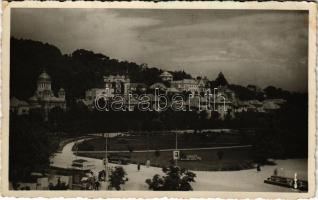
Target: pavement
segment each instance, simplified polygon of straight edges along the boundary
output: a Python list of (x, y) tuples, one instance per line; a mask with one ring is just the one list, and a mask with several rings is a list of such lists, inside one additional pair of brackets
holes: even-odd
[[(297, 173), (298, 179), (307, 180), (307, 159), (288, 159), (286, 160), (276, 160), (277, 165), (273, 166), (265, 166), (261, 167), (261, 171), (259, 172), (255, 169), (235, 171), (193, 171), (197, 176), (194, 183), (191, 184), (194, 191), (222, 191), (267, 192), (296, 192), (291, 189), (273, 185), (265, 184), (264, 180), (271, 176), (277, 167), (278, 175), (294, 178), (294, 173)], [(137, 165), (133, 164), (121, 165), (127, 173), (128, 180), (123, 187), (124, 190), (148, 190), (148, 186), (145, 182), (146, 178), (151, 178), (156, 174), (163, 175), (162, 168), (141, 166), (141, 170), (137, 171)], [(84, 139), (67, 143), (61, 152), (55, 154), (51, 159), (51, 166), (66, 168), (70, 168), (74, 159), (84, 159), (86, 160), (95, 166), (92, 170), (95, 174), (104, 169), (102, 160), (98, 159), (79, 156), (74, 155), (72, 148), (76, 142), (80, 142)], [(117, 164), (109, 163), (110, 167), (118, 166)]]

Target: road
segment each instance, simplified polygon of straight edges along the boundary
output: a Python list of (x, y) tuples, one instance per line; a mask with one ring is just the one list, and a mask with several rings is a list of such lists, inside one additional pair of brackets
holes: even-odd
[[(258, 192), (294, 192), (291, 189), (267, 184), (263, 182), (266, 178), (272, 175), (276, 167), (279, 170), (278, 175), (293, 177), (294, 172), (297, 172), (299, 179), (307, 179), (307, 160), (303, 159), (290, 159), (286, 160), (276, 160), (277, 166), (263, 166), (261, 172), (257, 172), (255, 169), (236, 171), (193, 171), (197, 175), (195, 183), (191, 183), (195, 191), (235, 191)], [(141, 170), (138, 172), (136, 164), (130, 164), (128, 165), (122, 165), (127, 174), (129, 181), (124, 186), (124, 190), (148, 190), (147, 184), (146, 184), (144, 179), (151, 178), (156, 174), (163, 175), (161, 168), (153, 167), (146, 168), (145, 166), (141, 166)], [(53, 166), (65, 168), (69, 168), (71, 165), (73, 160), (78, 159), (84, 159), (94, 164), (95, 168), (91, 170), (96, 174), (100, 171), (104, 169), (102, 161), (98, 159), (76, 156), (72, 151), (73, 145), (77, 142), (81, 142), (82, 140), (68, 143), (61, 152), (54, 155), (51, 160)], [(109, 166), (113, 167), (118, 165), (110, 163)]]

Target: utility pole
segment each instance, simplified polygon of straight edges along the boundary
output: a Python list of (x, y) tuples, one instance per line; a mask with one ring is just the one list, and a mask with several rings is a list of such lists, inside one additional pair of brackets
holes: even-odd
[[(178, 146), (177, 138), (178, 140), (177, 134), (178, 136), (178, 134), (176, 130), (176, 148), (175, 146), (177, 152)], [(178, 166), (178, 157), (175, 161), (176, 167)], [(180, 155), (179, 154), (179, 156), (180, 156)]]
[(76, 141), (76, 148), (75, 161), (77, 159), (78, 151), (78, 143)]
[(107, 133), (105, 133), (105, 190), (108, 190), (108, 170), (107, 172), (108, 166), (108, 155), (107, 157), (108, 153), (108, 149), (107, 148), (108, 144), (108, 140)]
[(147, 157), (146, 164), (147, 169), (150, 165), (150, 154), (149, 156), (150, 148), (149, 135), (149, 131), (147, 131), (147, 155), (146, 159)]

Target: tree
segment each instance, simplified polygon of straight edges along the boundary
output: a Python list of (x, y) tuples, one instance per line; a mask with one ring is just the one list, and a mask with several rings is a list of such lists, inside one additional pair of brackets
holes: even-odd
[(98, 180), (100, 181), (104, 181), (106, 176), (106, 174), (105, 170), (101, 170), (103, 171), (99, 171), (98, 176)]
[(58, 146), (58, 142), (47, 132), (47, 128), (43, 124), (36, 120), (34, 121), (24, 116), (10, 116), (10, 126), (9, 149), (9, 164), (10, 168), (9, 173), (9, 178), (11, 182), (18, 181), (24, 181), (29, 179), (31, 172), (42, 172), (49, 167), (50, 163), (50, 156), (57, 150)]
[(68, 184), (67, 186), (65, 182), (61, 182), (60, 178), (59, 177), (57, 184), (55, 185), (54, 186), (51, 182), (49, 185), (49, 190), (65, 190), (69, 189), (69, 188)]
[(131, 157), (134, 150), (134, 147), (132, 145), (128, 144), (127, 146), (128, 152), (129, 150), (130, 157)]
[(160, 152), (161, 151), (157, 150), (154, 152), (156, 159), (156, 163), (158, 163), (158, 159), (160, 156)]
[(219, 160), (222, 160), (224, 155), (224, 152), (220, 150), (218, 152), (217, 150), (217, 155)]
[(123, 168), (121, 167), (115, 167), (115, 170), (111, 171), (111, 173), (109, 177), (109, 181), (110, 183), (109, 187), (112, 188), (116, 188), (114, 189), (119, 190), (121, 189), (121, 186), (123, 183), (124, 185), (127, 180), (128, 182), (128, 178), (124, 176), (126, 176), (127, 175)]
[(222, 72), (220, 72), (214, 82), (215, 85), (218, 86), (224, 86), (228, 85), (228, 83), (225, 77)]
[(145, 181), (148, 185), (150, 190), (159, 191), (188, 191), (193, 190), (193, 189), (190, 183), (195, 182), (194, 178), (196, 177), (196, 174), (184, 168), (174, 167), (176, 166), (172, 166), (163, 168), (163, 172), (167, 175), (165, 176), (161, 176), (157, 174), (151, 179), (146, 179), (146, 181)]
[(175, 81), (176, 80), (190, 79), (192, 78), (191, 75), (188, 74), (184, 71), (175, 71), (170, 73), (173, 75)]
[(217, 155), (219, 162), (219, 170), (223, 169), (222, 168), (222, 160), (224, 156), (224, 151), (220, 150), (217, 151)]
[[(26, 100), (33, 95), (36, 88), (36, 81), (44, 66), (52, 78), (52, 88), (55, 95), (61, 86), (66, 90), (66, 98), (68, 103), (73, 102), (77, 98), (83, 98), (85, 95), (85, 91), (91, 88), (102, 87), (103, 83), (103, 75), (117, 74), (124, 75), (128, 74), (132, 82), (141, 83), (148, 85), (161, 81), (160, 75), (163, 71), (154, 67), (148, 67), (146, 63), (141, 65), (131, 62), (108, 58), (108, 56), (83, 49), (79, 49), (68, 55), (63, 55), (58, 47), (49, 44), (30, 40), (11, 38), (10, 55), (11, 55), (10, 64), (10, 95), (22, 100)], [(190, 75), (183, 71), (172, 72), (176, 79), (191, 78)]]
[(155, 156), (158, 157), (160, 156), (160, 151), (158, 150), (155, 151)]

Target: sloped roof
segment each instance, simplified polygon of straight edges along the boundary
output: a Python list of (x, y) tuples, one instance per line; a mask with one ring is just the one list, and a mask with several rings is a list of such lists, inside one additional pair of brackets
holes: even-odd
[(159, 76), (162, 77), (172, 77), (172, 74), (166, 71), (165, 71)]
[(185, 84), (197, 84), (197, 81), (194, 79), (184, 79), (181, 81)]
[(31, 97), (30, 96), (29, 101), (38, 101), (38, 99), (35, 95)]
[(271, 110), (275, 110), (280, 108), (281, 107), (273, 102), (269, 101), (266, 102), (264, 102), (263, 107), (264, 109)]
[(249, 103), (257, 106), (261, 106), (262, 104), (263, 103), (259, 101), (254, 99), (255, 100), (250, 100)]
[(48, 98), (48, 101), (59, 102), (61, 102), (66, 101), (62, 98), (59, 98), (55, 96), (52, 96)]
[(139, 87), (142, 87), (147, 88), (147, 85), (143, 83), (130, 83), (130, 87), (137, 87), (135, 88)]
[(167, 87), (162, 83), (155, 83), (151, 85), (150, 88), (151, 89), (156, 89), (157, 88), (162, 89), (166, 89)]
[(266, 102), (272, 102), (276, 104), (283, 104), (287, 101), (284, 99), (267, 99), (263, 101)]
[(28, 106), (29, 105), (26, 101), (20, 100), (15, 97), (14, 96), (11, 100), (10, 98), (10, 106), (15, 107), (24, 106)]
[(166, 91), (173, 93), (179, 93), (180, 91), (174, 87), (170, 87), (166, 89), (168, 90)]

